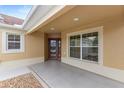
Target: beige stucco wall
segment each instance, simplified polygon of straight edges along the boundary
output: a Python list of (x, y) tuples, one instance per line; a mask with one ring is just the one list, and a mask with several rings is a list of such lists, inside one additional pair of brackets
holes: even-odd
[(48, 33), (47, 36), (47, 38), (61, 38), (61, 34), (59, 33)]
[(82, 25), (77, 28), (74, 28), (66, 30), (61, 34), (62, 40), (61, 38), (62, 42), (62, 57), (67, 57), (67, 33), (78, 31), (89, 28), (101, 26), (105, 27), (102, 29), (104, 29), (103, 34), (103, 65), (109, 67), (120, 69), (124, 69), (124, 19), (121, 17), (117, 17), (119, 18), (115, 18), (107, 20), (102, 20), (97, 22), (91, 23), (90, 23), (87, 25)]
[(3, 54), (2, 51), (2, 32), (8, 31), (13, 32), (21, 32), (18, 30), (9, 29), (5, 28), (7, 29), (3, 28), (0, 28), (0, 60), (1, 62), (8, 61), (16, 60), (25, 59), (31, 58), (44, 57), (44, 34), (40, 32), (35, 32), (31, 34), (27, 34), (27, 36), (25, 33), (25, 52), (19, 53), (15, 53)]

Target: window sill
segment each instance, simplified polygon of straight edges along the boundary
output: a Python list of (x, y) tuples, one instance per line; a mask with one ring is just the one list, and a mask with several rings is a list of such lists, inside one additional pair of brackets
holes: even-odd
[(12, 51), (5, 51), (1, 53), (6, 54), (14, 54), (19, 53), (23, 53), (25, 51), (19, 50), (14, 50)]
[(100, 62), (98, 62), (86, 60), (83, 59), (83, 60), (77, 58), (69, 57), (67, 58), (72, 59), (78, 61), (82, 63), (88, 63), (93, 64), (100, 65)]

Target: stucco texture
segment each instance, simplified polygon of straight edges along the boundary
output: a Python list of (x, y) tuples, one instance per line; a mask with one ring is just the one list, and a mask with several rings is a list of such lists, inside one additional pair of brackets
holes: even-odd
[(61, 36), (62, 40), (62, 57), (67, 57), (67, 34), (72, 32), (84, 30), (84, 29), (96, 27), (103, 26), (103, 65), (109, 67), (120, 69), (124, 69), (124, 42), (123, 44), (124, 40), (124, 19), (122, 18), (118, 18), (116, 19), (117, 18), (109, 20), (96, 22), (95, 23), (91, 23), (87, 25), (83, 25), (77, 28), (69, 29), (66, 31), (62, 32)]
[[(10, 29), (0, 28), (0, 61), (2, 62), (7, 61), (18, 60), (23, 59), (27, 59), (39, 57), (43, 57), (44, 55), (44, 34), (40, 32), (35, 32), (32, 34), (25, 34), (25, 50), (24, 52), (16, 53), (2, 53), (2, 32), (8, 31), (11, 32), (18, 32), (16, 31), (20, 32), (20, 31), (12, 29)], [(24, 33), (23, 31), (20, 33)]]

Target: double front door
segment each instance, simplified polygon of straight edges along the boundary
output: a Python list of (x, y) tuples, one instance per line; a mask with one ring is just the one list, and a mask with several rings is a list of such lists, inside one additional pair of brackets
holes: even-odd
[(51, 59), (60, 60), (61, 58), (61, 40), (59, 39), (48, 39), (48, 48), (49, 52), (48, 50), (49, 59)]

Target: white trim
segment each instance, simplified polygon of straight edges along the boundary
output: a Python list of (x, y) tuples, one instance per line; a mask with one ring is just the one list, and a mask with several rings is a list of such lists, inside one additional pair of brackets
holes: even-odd
[(20, 30), (24, 31), (21, 27), (23, 26), (17, 26), (11, 25), (0, 23), (0, 27), (7, 28), (15, 29), (16, 30)]
[(102, 65), (92, 64), (85, 62), (79, 61), (81, 60), (75, 60), (70, 58), (66, 58), (64, 57), (62, 58), (62, 62), (76, 67), (89, 71), (103, 76), (116, 80), (122, 82), (124, 82), (124, 70), (121, 70), (113, 68), (107, 67)]
[(24, 19), (24, 23), (22, 24), (22, 28), (23, 30), (25, 26), (29, 20), (36, 10), (38, 6), (39, 5), (34, 5), (28, 14), (25, 20)]
[(80, 60), (82, 60), (82, 34), (80, 34)]
[(31, 58), (19, 60), (8, 61), (2, 62), (0, 64), (0, 72), (3, 71), (5, 71), (11, 69), (15, 69), (16, 68), (28, 66), (34, 64), (42, 62), (44, 62), (44, 57), (37, 57), (35, 58)]
[[(40, 22), (39, 22), (34, 26), (30, 29), (28, 29), (30, 30), (26, 32), (29, 33), (31, 32), (39, 26), (46, 21), (51, 17), (64, 8), (66, 5), (58, 5), (60, 6), (56, 6), (55, 8), (48, 12), (48, 14), (41, 19)], [(39, 21), (39, 20), (38, 19), (38, 21)]]
[[(2, 32), (2, 53), (18, 53), (26, 51), (25, 50), (25, 40), (24, 33), (15, 32)], [(20, 49), (16, 49), (10, 50), (7, 49), (7, 34), (9, 34), (7, 33), (12, 34), (20, 35), (20, 40), (21, 38), (20, 45)]]
[(40, 76), (38, 76), (38, 73), (37, 75), (34, 71), (33, 72), (31, 68), (31, 72), (40, 83), (43, 87), (44, 88), (50, 88), (45, 82), (43, 79), (42, 80)]
[[(69, 45), (69, 42), (68, 41), (69, 41), (69, 37), (74, 35), (81, 35), (81, 34), (91, 33), (91, 32), (98, 32), (98, 41), (100, 42), (98, 43), (99, 45), (98, 45), (98, 55), (100, 55), (98, 56), (98, 63), (99, 65), (103, 65), (103, 26), (100, 26), (100, 27), (94, 27), (94, 28), (85, 29), (86, 30), (76, 31), (76, 32), (72, 32), (67, 34), (67, 58), (71, 57), (69, 55), (71, 54), (69, 52), (70, 49), (69, 48), (70, 45)], [(86, 62), (92, 63), (92, 62), (95, 63), (94, 61), (85, 60), (81, 58), (80, 59), (84, 62), (85, 61)], [(83, 52), (80, 50), (81, 52)], [(81, 47), (82, 48), (82, 47)], [(97, 63), (97, 62), (96, 63)]]
[(98, 39), (99, 44), (98, 42), (99, 46), (99, 50), (98, 55), (99, 55), (100, 65), (103, 65), (103, 54), (104, 56), (103, 52), (104, 54), (103, 49), (103, 44), (104, 46), (103, 41), (103, 30), (104, 32), (103, 27), (102, 25), (101, 30), (100, 32), (99, 30), (99, 36), (98, 34), (99, 40)]

